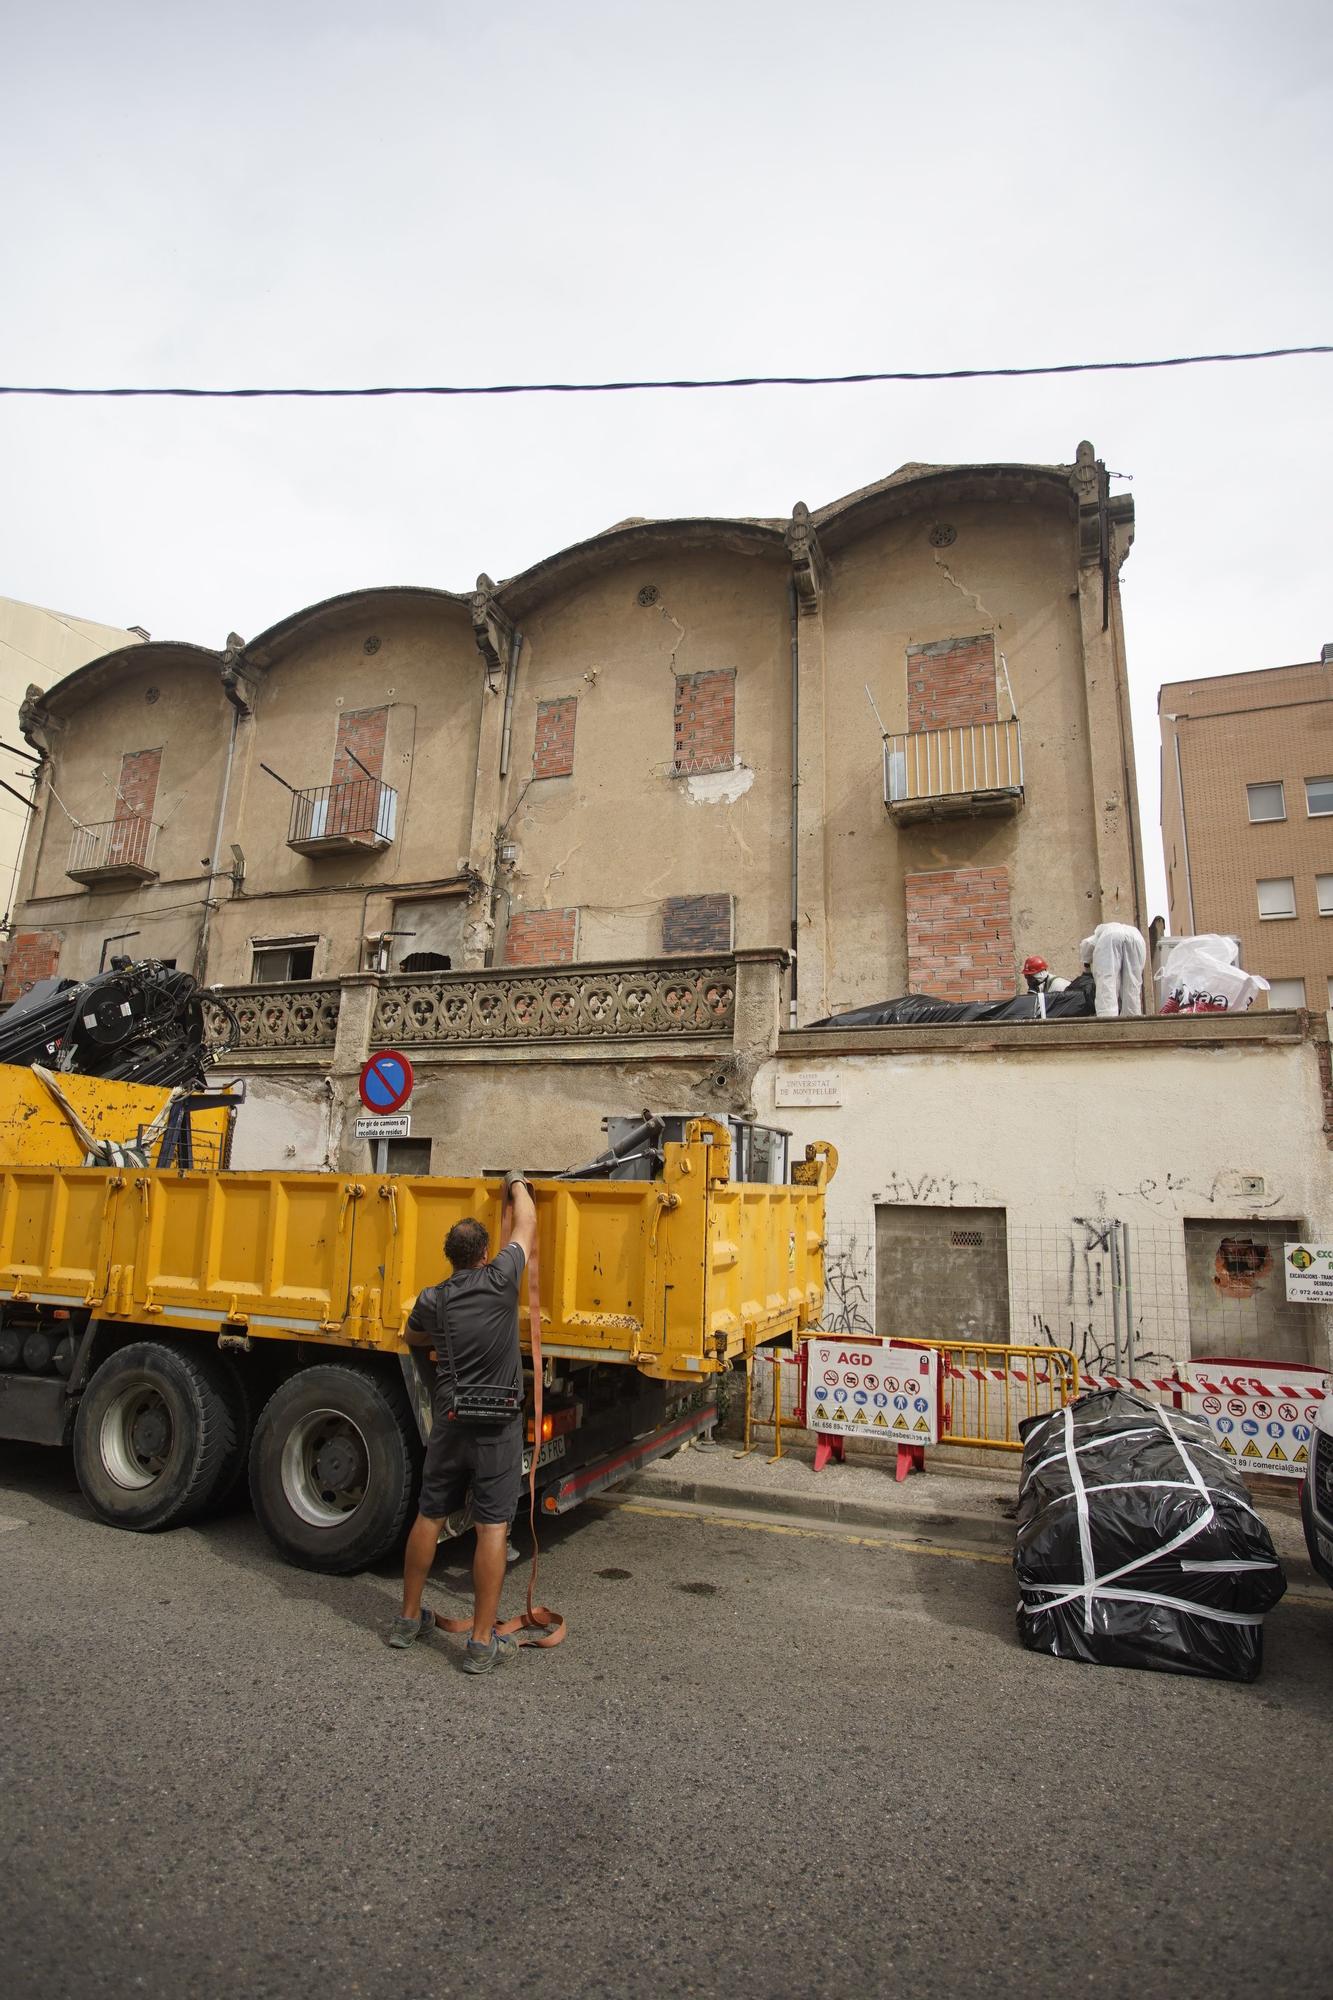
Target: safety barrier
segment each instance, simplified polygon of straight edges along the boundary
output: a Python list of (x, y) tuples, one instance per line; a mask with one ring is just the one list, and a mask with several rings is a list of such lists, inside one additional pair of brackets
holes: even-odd
[[(767, 1462), (774, 1463), (783, 1457), (783, 1431), (802, 1431), (803, 1425), (800, 1404), (800, 1360), (788, 1347), (769, 1346), (757, 1349), (746, 1358), (743, 1445), (733, 1456), (739, 1459), (755, 1450), (755, 1432), (772, 1432), (774, 1441), (774, 1449)], [(770, 1404), (772, 1415), (766, 1418), (756, 1414), (755, 1373), (765, 1365), (771, 1372)], [(793, 1415), (783, 1416), (783, 1367), (790, 1369), (794, 1378), (791, 1386)]]
[(1072, 1349), (923, 1339), (916, 1345), (942, 1353), (944, 1390), (939, 1443), (1020, 1452), (1019, 1425), (1028, 1418), (1045, 1414), (1074, 1400), (1080, 1389), (1078, 1360)]
[[(939, 1444), (1021, 1452), (1019, 1425), (1030, 1417), (1043, 1415), (1074, 1400), (1082, 1387), (1101, 1386), (1081, 1377), (1076, 1354), (1067, 1348), (923, 1339), (913, 1345), (941, 1354), (943, 1376)], [(737, 1457), (749, 1455), (765, 1433), (774, 1439), (770, 1463), (783, 1457), (783, 1436), (804, 1429), (799, 1357), (784, 1347), (757, 1348), (746, 1370), (743, 1443)], [(766, 1395), (759, 1389), (766, 1369), (769, 1375)], [(783, 1369), (791, 1370), (791, 1379), (784, 1393)]]

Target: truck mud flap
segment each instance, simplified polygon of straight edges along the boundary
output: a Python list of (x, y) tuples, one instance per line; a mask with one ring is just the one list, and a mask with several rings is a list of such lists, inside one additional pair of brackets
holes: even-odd
[(565, 1513), (585, 1500), (628, 1477), (652, 1461), (679, 1447), (715, 1425), (718, 1419), (716, 1407), (712, 1404), (689, 1412), (662, 1428), (605, 1458), (547, 1486), (541, 1497), (542, 1512), (549, 1514)]
[(0, 1436), (11, 1441), (60, 1446), (68, 1441), (75, 1407), (69, 1398), (65, 1379), (58, 1377), (40, 1377), (7, 1373), (0, 1374)]

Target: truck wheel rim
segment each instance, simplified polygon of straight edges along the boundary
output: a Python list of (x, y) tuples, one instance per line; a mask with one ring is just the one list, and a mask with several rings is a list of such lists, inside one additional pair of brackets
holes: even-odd
[(369, 1477), (369, 1456), (365, 1438), (356, 1424), (342, 1412), (320, 1408), (296, 1421), (284, 1442), (281, 1463), (281, 1483), (288, 1504), (301, 1520), (314, 1527), (329, 1528), (345, 1522), (364, 1500)]
[(125, 1387), (104, 1412), (99, 1431), (99, 1450), (104, 1471), (118, 1486), (131, 1490), (144, 1490), (163, 1474), (174, 1442), (174, 1427), (168, 1403), (155, 1387), (141, 1383)]

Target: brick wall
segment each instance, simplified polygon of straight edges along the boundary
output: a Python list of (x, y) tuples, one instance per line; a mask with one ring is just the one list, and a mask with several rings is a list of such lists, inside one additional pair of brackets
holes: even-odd
[(962, 725), (997, 718), (994, 635), (982, 634), (909, 647), (907, 652), (908, 728), (912, 732)]
[(733, 768), (735, 757), (735, 669), (725, 669), (676, 676), (674, 714), (674, 768), (677, 773), (694, 774)]
[(537, 779), (567, 776), (573, 773), (577, 697), (538, 702), (533, 768), (533, 776)]
[(730, 951), (732, 947), (733, 931), (733, 900), (729, 892), (668, 898), (663, 905), (662, 930), (662, 950), (664, 954)]
[[(344, 711), (339, 715), (331, 784), (338, 785), (365, 779), (367, 772), (377, 779), (382, 778), (388, 714), (386, 706), (358, 711)], [(367, 768), (363, 771), (352, 760), (349, 751)]]
[(519, 911), (511, 914), (506, 937), (504, 962), (508, 965), (546, 965), (566, 963), (574, 961), (577, 932), (577, 908)]
[(1011, 924), (1008, 870), (1002, 866), (922, 872), (905, 876), (909, 989), (957, 1001), (984, 1001), (1013, 996), (1018, 984)]
[(123, 756), (117, 787), (114, 818), (150, 819), (155, 803), (160, 774), (162, 751), (161, 747), (128, 753)]
[(0, 996), (0, 1000), (7, 1002), (17, 999), (38, 980), (53, 976), (57, 973), (62, 934), (55, 931), (20, 931), (13, 935)]

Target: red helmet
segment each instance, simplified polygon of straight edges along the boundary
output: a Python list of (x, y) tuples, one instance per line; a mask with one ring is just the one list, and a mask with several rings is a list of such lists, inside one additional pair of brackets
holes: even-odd
[(1021, 969), (1024, 976), (1035, 975), (1049, 970), (1047, 963), (1043, 958), (1033, 955), (1026, 959)]

